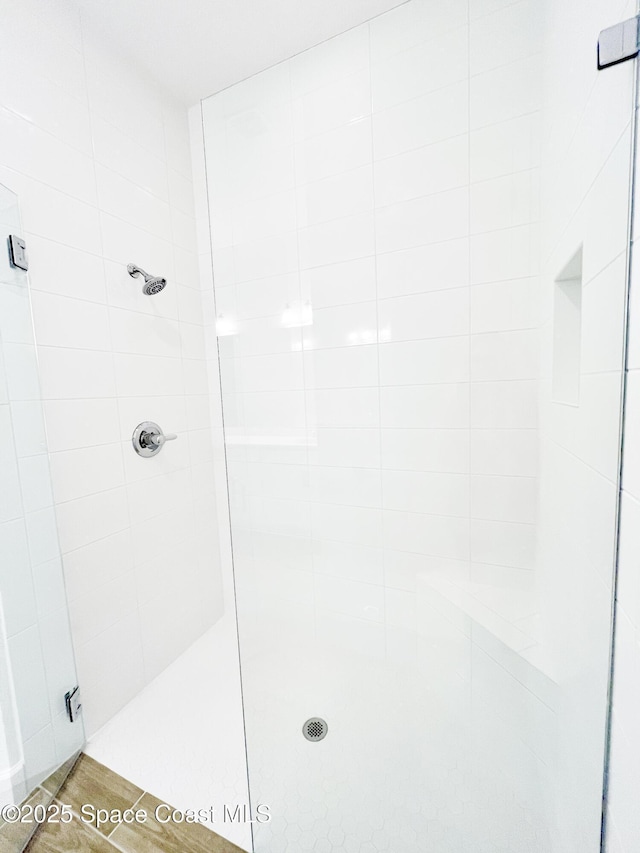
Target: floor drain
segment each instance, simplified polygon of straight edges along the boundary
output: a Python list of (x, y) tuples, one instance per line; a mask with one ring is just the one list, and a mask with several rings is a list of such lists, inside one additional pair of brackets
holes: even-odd
[(302, 727), (302, 731), (305, 738), (310, 741), (319, 741), (325, 738), (328, 732), (328, 726), (325, 720), (318, 717), (314, 717), (307, 720)]

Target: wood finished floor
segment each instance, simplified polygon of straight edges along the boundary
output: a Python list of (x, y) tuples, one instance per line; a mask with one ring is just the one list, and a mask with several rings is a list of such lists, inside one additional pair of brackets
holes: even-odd
[[(241, 849), (199, 824), (158, 823), (154, 817), (155, 808), (162, 803), (151, 794), (144, 791), (91, 758), (83, 754), (76, 763), (69, 777), (55, 797), (58, 803), (70, 805), (74, 817), (70, 823), (44, 824), (26, 849), (28, 853), (115, 853), (205, 853), (245, 853)], [(80, 820), (80, 808), (87, 803), (106, 810), (144, 809), (149, 817), (144, 824), (119, 825), (106, 824), (99, 829)], [(46, 792), (47, 782), (31, 796), (43, 798), (52, 796)], [(55, 781), (49, 785), (49, 790), (57, 789)]]

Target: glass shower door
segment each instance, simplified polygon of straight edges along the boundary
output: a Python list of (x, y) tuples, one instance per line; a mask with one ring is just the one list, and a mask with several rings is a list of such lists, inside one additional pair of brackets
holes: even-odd
[[(9, 235), (21, 236), (18, 200), (14, 193), (0, 185), (0, 482), (0, 497), (0, 806), (18, 805), (28, 799), (33, 804), (48, 804), (64, 779), (67, 765), (84, 745), (83, 721), (70, 722), (64, 695), (76, 686), (75, 666), (67, 610), (61, 557), (58, 542), (30, 306), (27, 272), (10, 262)], [(35, 825), (13, 821), (18, 811), (9, 809), (0, 822), (0, 848), (9, 851), (20, 851)]]
[(396, 9), (202, 102), (251, 801), (271, 806), (272, 821), (253, 825), (257, 853), (396, 853), (596, 853), (599, 849), (607, 719), (625, 335), (635, 62), (597, 71), (596, 46), (600, 30), (635, 14), (635, 4), (619, 0), (522, 2), (411, 0)]

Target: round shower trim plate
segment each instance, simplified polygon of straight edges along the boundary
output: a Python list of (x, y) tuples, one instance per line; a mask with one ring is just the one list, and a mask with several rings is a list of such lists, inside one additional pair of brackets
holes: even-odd
[(305, 722), (302, 728), (302, 732), (307, 741), (316, 742), (323, 740), (326, 736), (328, 732), (328, 725), (326, 721), (319, 717), (312, 717)]

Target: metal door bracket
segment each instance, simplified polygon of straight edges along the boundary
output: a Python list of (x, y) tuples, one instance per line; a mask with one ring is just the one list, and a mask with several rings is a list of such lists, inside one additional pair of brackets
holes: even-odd
[(26, 256), (26, 246), (25, 241), (17, 236), (12, 234), (8, 239), (10, 262), (12, 266), (27, 271), (28, 269), (28, 264)]
[(65, 701), (68, 718), (72, 722), (76, 722), (80, 717), (82, 710), (82, 705), (79, 686), (75, 686), (74, 688), (65, 694)]
[(636, 57), (639, 51), (640, 27), (639, 29), (640, 17), (634, 17), (602, 31), (598, 40), (598, 69), (603, 69)]

